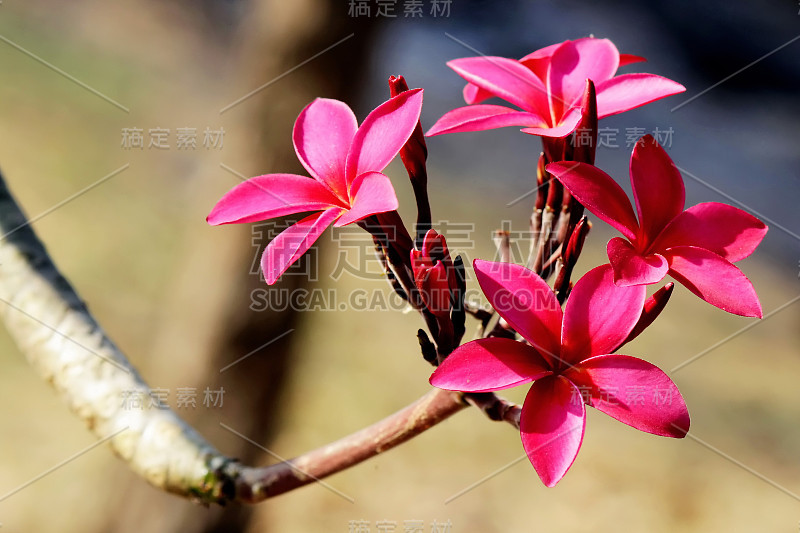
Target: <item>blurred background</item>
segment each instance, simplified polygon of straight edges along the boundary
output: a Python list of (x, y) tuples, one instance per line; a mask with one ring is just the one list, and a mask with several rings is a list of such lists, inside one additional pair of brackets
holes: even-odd
[[(654, 72), (685, 84), (688, 92), (603, 121), (605, 140), (596, 163), (628, 188), (627, 163), (636, 136), (656, 132), (685, 176), (688, 206), (704, 201), (727, 201), (762, 217), (771, 228), (759, 252), (739, 264), (758, 290), (767, 317), (760, 323), (721, 312), (678, 287), (664, 315), (625, 351), (648, 359), (668, 371), (685, 396), (692, 418), (692, 437), (679, 441), (647, 436), (592, 410), (582, 450), (571, 471), (554, 490), (542, 486), (512, 429), (468, 410), (397, 449), (326, 480), (332, 489), (316, 483), (254, 507), (204, 508), (157, 491), (127, 470), (105, 447), (97, 447), (0, 502), (2, 531), (331, 531), (712, 531), (795, 530), (800, 522), (800, 369), (797, 297), (800, 293), (800, 149), (797, 132), (800, 115), (800, 6), (791, 1), (711, 2), (446, 1), (218, 0), (184, 1), (2, 0), (0, 15), (0, 169), (57, 263), (150, 385), (168, 392), (168, 402), (223, 452), (252, 464), (268, 464), (276, 459), (220, 425), (225, 424), (282, 457), (289, 458), (373, 423), (425, 394), (430, 367), (421, 359), (415, 334), (421, 319), (402, 310), (375, 269), (369, 237), (349, 228), (325, 232), (318, 247), (269, 292), (256, 270), (260, 249), (280, 224), (208, 227), (203, 219), (219, 197), (245, 177), (271, 172), (303, 172), (291, 146), (291, 129), (298, 112), (316, 96), (343, 99), (360, 118), (388, 97), (387, 76), (403, 73), (412, 87), (425, 87), (424, 128), (461, 103), (462, 80), (444, 65), (450, 59), (481, 54), (520, 57), (544, 45), (590, 35), (610, 38), (621, 51), (649, 59), (625, 71)], [(523, 257), (531, 197), (514, 202), (531, 191), (539, 140), (512, 129), (443, 136), (429, 140), (432, 208), (452, 251), (470, 259), (494, 256), (492, 230), (510, 229)], [(3, 330), (0, 334), (0, 495), (31, 480), (97, 441), (32, 371)], [(580, 266), (585, 271), (602, 262), (609, 228), (596, 221)], [(416, 215), (405, 172), (396, 161), (389, 168), (407, 222)], [(179, 405), (179, 395), (195, 390), (197, 406)], [(218, 402), (205, 401), (205, 391), (217, 392)], [(525, 390), (513, 390), (507, 396), (521, 401)]]

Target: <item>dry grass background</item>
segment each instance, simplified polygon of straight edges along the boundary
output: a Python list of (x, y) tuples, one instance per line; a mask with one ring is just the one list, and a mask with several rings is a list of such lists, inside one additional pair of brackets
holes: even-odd
[[(193, 381), (192, 354), (215, 336), (228, 276), (240, 275), (226, 259), (226, 251), (250, 244), (246, 230), (207, 228), (203, 218), (219, 194), (236, 182), (218, 164), (233, 164), (257, 148), (240, 115), (219, 116), (220, 103), (235, 98), (225, 86), (226, 60), (166, 6), (122, 4), (113, 8), (83, 1), (70, 21), (37, 2), (0, 6), (0, 33), (131, 107), (127, 115), (12, 48), (0, 43), (0, 165), (27, 213), (34, 217), (126, 163), (130, 168), (33, 224), (60, 267), (85, 298), (100, 321), (152, 385), (173, 390)], [(729, 455), (726, 459), (693, 439), (678, 441), (645, 435), (592, 410), (583, 447), (573, 468), (556, 489), (545, 489), (525, 458), (451, 502), (450, 497), (523, 456), (516, 432), (468, 410), (396, 450), (327, 480), (331, 486), (354, 499), (354, 504), (320, 485), (312, 485), (263, 504), (251, 530), (345, 532), (351, 520), (395, 521), (400, 532), (405, 520), (452, 522), (452, 532), (563, 531), (795, 531), (800, 520), (800, 425), (798, 309), (791, 306), (672, 375), (691, 408), (693, 436)], [(372, 423), (426, 393), (429, 369), (419, 356), (414, 333), (421, 323), (413, 313), (349, 311), (308, 313), (302, 327), (293, 333), (300, 347), (281, 417), (282, 431), (270, 449), (288, 458)], [(3, 495), (95, 441), (26, 364), (5, 333), (0, 331), (0, 489)], [(132, 475), (101, 446), (0, 503), (2, 531), (92, 531), (102, 527), (111, 504), (121, 500)], [(646, 357), (667, 371), (751, 323), (719, 312), (679, 287), (664, 315), (625, 352)], [(527, 209), (501, 207), (520, 193), (486, 186), (483, 190), (463, 190), (442, 168), (431, 191), (437, 219), (476, 222), (475, 250), (453, 250), (471, 257), (493, 255), (489, 232), (504, 218), (523, 226)], [(120, 147), (121, 127), (225, 127), (228, 132), (223, 151), (125, 151)], [(767, 313), (800, 293), (796, 272), (775, 265), (764, 253), (740, 264), (756, 285)], [(389, 292), (380, 280), (367, 283), (345, 274), (337, 283), (324, 279), (311, 286), (334, 289), (340, 298), (361, 287)], [(584, 270), (602, 261), (603, 244), (610, 233), (598, 223), (582, 262)], [(243, 390), (229, 390), (224, 408), (200, 414), (223, 422)], [(223, 452), (237, 437), (211, 425), (207, 435)], [(328, 232), (320, 271), (329, 273), (338, 257)], [(399, 164), (389, 168), (405, 206), (412, 205)], [(175, 507), (193, 505), (174, 498)], [(524, 390), (509, 393), (520, 400)]]

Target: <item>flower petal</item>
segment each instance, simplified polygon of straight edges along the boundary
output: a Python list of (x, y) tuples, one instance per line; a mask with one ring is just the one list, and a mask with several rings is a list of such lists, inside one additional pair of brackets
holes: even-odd
[[(566, 41), (562, 41), (562, 42), (549, 45), (539, 49), (525, 56), (520, 60), (521, 62), (530, 60), (531, 59), (546, 59), (552, 57), (553, 53)], [(581, 38), (580, 40), (585, 38)]]
[(261, 266), (267, 283), (271, 285), (304, 253), (310, 248), (322, 232), (343, 213), (343, 208), (331, 208), (322, 212), (311, 215), (299, 221), (285, 230), (274, 238), (267, 246), (261, 259)]
[(665, 277), (669, 268), (667, 260), (659, 254), (640, 255), (630, 243), (622, 238), (617, 237), (608, 241), (607, 250), (609, 259), (614, 271), (614, 283), (620, 286), (642, 285), (656, 283)]
[(545, 360), (530, 346), (524, 343), (505, 338), (488, 338), (477, 340), (464, 344), (451, 353), (434, 372), (430, 378), (430, 384), (441, 389), (469, 392), (488, 392), (500, 390), (531, 382), (551, 373)]
[(446, 113), (431, 127), (425, 136), (431, 136), (448, 133), (480, 131), (509, 126), (538, 126), (547, 127), (547, 121), (535, 114), (497, 105), (487, 105), (483, 104), (457, 108)]
[(478, 104), (490, 98), (495, 97), (494, 94), (479, 87), (471, 83), (467, 83), (463, 90), (463, 96), (467, 104)]
[(588, 388), (589, 405), (628, 425), (644, 432), (667, 437), (683, 438), (689, 430), (690, 420), (686, 404), (677, 387), (667, 375), (657, 367), (641, 359), (624, 355), (611, 354), (592, 357), (569, 370), (563, 375), (581, 389)]
[(356, 133), (347, 156), (346, 169), (348, 187), (356, 177), (366, 172), (380, 172), (391, 162), (412, 134), (419, 120), (422, 104), (423, 94), (421, 89), (414, 89), (399, 94), (380, 105), (368, 115)]
[(707, 202), (691, 207), (676, 217), (658, 238), (652, 248), (663, 249), (678, 246), (693, 246), (710, 250), (732, 263), (743, 259), (752, 253), (767, 233), (767, 226), (758, 219), (742, 210), (729, 205), (715, 202)]
[(646, 286), (620, 287), (614, 284), (612, 268), (608, 265), (603, 265), (590, 271), (577, 281), (571, 292), (565, 307), (562, 334), (562, 358), (568, 363), (574, 364), (592, 356), (609, 353), (624, 341), (639, 319), (646, 297)]
[(598, 118), (602, 118), (642, 106), (659, 99), (685, 91), (685, 87), (678, 83), (663, 77), (651, 74), (641, 73), (632, 73), (617, 76), (596, 84), (598, 114)]
[(560, 353), (560, 335), (562, 316), (561, 308), (552, 290), (542, 278), (526, 268), (516, 264), (479, 260), (475, 260), (473, 264), (477, 279), (484, 293), (491, 304), (503, 318), (539, 352), (550, 364)]
[(235, 186), (220, 199), (207, 217), (207, 223), (214, 225), (259, 221), (285, 215), (325, 209), (329, 207), (341, 205), (341, 201), (334, 196), (323, 184), (305, 176), (290, 174), (269, 174), (251, 178)]
[(561, 376), (549, 376), (534, 382), (524, 402), (520, 419), (520, 431), (523, 448), (543, 483), (549, 487), (553, 487), (561, 480), (573, 463), (581, 446), (585, 429), (585, 408), (579, 390), (568, 380)]
[(547, 109), (547, 91), (543, 82), (526, 67), (516, 60), (493, 56), (484, 56), (458, 59), (450, 61), (446, 64), (463, 78), (474, 85), (527, 111), (532, 111), (542, 115)]
[(630, 240), (634, 240), (638, 232), (638, 224), (629, 200), (622, 188), (608, 174), (589, 164), (566, 161), (547, 164), (546, 170), (552, 174), (591, 212), (617, 229)]
[(519, 60), (520, 62), (527, 67), (546, 84), (547, 72), (552, 55), (564, 42), (553, 44), (535, 51)]
[(762, 318), (762, 310), (758, 297), (750, 281), (739, 269), (720, 256), (706, 249), (690, 246), (679, 246), (665, 250), (664, 255), (669, 262), (670, 267), (669, 274), (703, 300), (723, 310), (737, 315)]
[(348, 151), (358, 128), (357, 120), (351, 109), (343, 102), (331, 99), (317, 98), (302, 111), (295, 122), (293, 133), (293, 142), (298, 158), (309, 173), (316, 179), (326, 183), (339, 197), (346, 198), (345, 165)]
[(552, 127), (545, 126), (541, 127), (531, 127), (522, 129), (521, 131), (532, 135), (557, 138), (562, 138), (573, 132), (582, 118), (581, 109), (576, 107), (570, 110), (564, 115), (559, 123)]
[(390, 179), (382, 173), (376, 172), (367, 172), (357, 177), (353, 182), (350, 192), (352, 196), (350, 200), (352, 207), (340, 218), (336, 221), (335, 226), (339, 227), (356, 222), (374, 214), (396, 210), (399, 204)]
[(630, 177), (639, 218), (641, 236), (645, 242), (641, 244), (642, 248), (653, 241), (670, 222), (683, 211), (685, 203), (685, 193), (683, 180), (680, 173), (669, 156), (651, 135), (646, 135), (635, 144), (630, 161)]
[(591, 79), (596, 85), (614, 76), (619, 64), (619, 53), (615, 45), (607, 39), (586, 38), (574, 41), (566, 41), (553, 52), (550, 62), (547, 78), (553, 112), (556, 117), (560, 116), (564, 110), (577, 103), (583, 94), (586, 86), (586, 80)]

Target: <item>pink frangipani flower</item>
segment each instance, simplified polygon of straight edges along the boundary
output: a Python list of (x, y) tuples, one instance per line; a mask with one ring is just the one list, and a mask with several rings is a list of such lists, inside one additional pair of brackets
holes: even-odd
[(611, 268), (607, 265), (593, 269), (576, 283), (563, 312), (551, 288), (532, 271), (514, 264), (475, 260), (474, 267), (480, 286), (494, 308), (528, 343), (502, 338), (484, 338), (464, 344), (447, 357), (430, 378), (430, 384), (442, 389), (469, 392), (491, 392), (533, 382), (522, 407), (520, 426), (522, 443), (528, 457), (545, 485), (552, 487), (562, 478), (575, 460), (583, 439), (587, 404), (634, 428), (657, 435), (681, 438), (689, 431), (690, 419), (684, 401), (676, 386), (664, 372), (644, 360), (612, 353), (623, 343), (639, 319), (647, 293), (644, 286), (618, 287), (613, 282)]
[(640, 139), (634, 147), (630, 162), (630, 175), (638, 219), (624, 191), (610, 176), (592, 165), (567, 161), (550, 164), (546, 167), (587, 209), (622, 233), (625, 238), (615, 237), (608, 242), (607, 251), (617, 285), (624, 286), (658, 283), (668, 274), (705, 301), (728, 312), (743, 316), (762, 317), (762, 309), (756, 293), (750, 281), (733, 263), (750, 255), (765, 236), (767, 228), (760, 220), (737, 208), (716, 202), (701, 203), (684, 211), (685, 193), (681, 174), (667, 154), (650, 135)]
[(620, 113), (686, 90), (683, 86), (673, 81), (653, 74), (637, 73), (616, 75), (618, 67), (645, 60), (639, 56), (621, 55), (610, 40), (590, 37), (556, 44), (540, 49), (518, 60), (486, 56), (457, 59), (447, 63), (457, 74), (469, 82), (464, 89), (464, 99), (469, 104), (477, 104), (491, 97), (498, 97), (516, 106), (522, 110), (498, 105), (471, 105), (455, 109), (443, 115), (425, 135), (432, 136), (446, 133), (479, 131), (509, 126), (524, 126), (523, 132), (546, 137), (563, 138), (575, 129), (581, 118), (580, 105), (587, 79), (591, 79), (596, 87), (598, 118)]
[(355, 115), (345, 103), (336, 100), (317, 98), (302, 111), (294, 125), (293, 142), (298, 158), (311, 177), (291, 174), (269, 174), (251, 178), (236, 186), (223, 196), (206, 219), (212, 225), (254, 222), (297, 213), (314, 212), (281, 233), (270, 242), (260, 260), (267, 284), (273, 284), (316, 240), (329, 224), (339, 227), (353, 223), (375, 214), (397, 210), (398, 202), (390, 180), (381, 172), (398, 153), (416, 127), (421, 111), (423, 93), (420, 88), (399, 94), (374, 109), (359, 127)]

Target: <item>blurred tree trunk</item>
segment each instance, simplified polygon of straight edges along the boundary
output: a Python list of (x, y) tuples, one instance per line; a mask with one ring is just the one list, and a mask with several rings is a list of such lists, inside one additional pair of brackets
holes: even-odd
[[(318, 95), (354, 102), (358, 95), (360, 69), (365, 63), (374, 27), (369, 18), (348, 18), (348, 3), (333, 0), (255, 1), (240, 5), (210, 0), (200, 3), (185, 1), (183, 9), (204, 9), (209, 37), (224, 43), (237, 67), (231, 84), (243, 94), (274, 80), (270, 85), (228, 112), (236, 117), (237, 128), (250, 133), (252, 154), (234, 147), (245, 161), (236, 161), (237, 169), (257, 169), (264, 173), (277, 171), (304, 173), (290, 143), (292, 125), (299, 111)], [(172, 339), (166, 343), (196, 359), (183, 376), (197, 385), (199, 407), (205, 387), (226, 389), (224, 423), (267, 448), (281, 423), (280, 400), (284, 383), (291, 372), (293, 334), (287, 334), (260, 351), (264, 344), (297, 327), (304, 314), (289, 310), (250, 310), (252, 291), (292, 291), (309, 283), (304, 276), (287, 276), (270, 289), (258, 275), (248, 274), (255, 260), (250, 227), (243, 227), (225, 250), (211, 249), (196, 236), (188, 246), (187, 268), (170, 299), (179, 302), (171, 306), (176, 314), (183, 307), (201, 305), (207, 308), (202, 319), (183, 328), (192, 337)], [(152, 533), (172, 531), (193, 532), (237, 531), (247, 529), (254, 508), (205, 509), (158, 492), (137, 478), (123, 489), (116, 509), (109, 512), (107, 531), (122, 533), (145, 531)], [(275, 462), (254, 445), (234, 435), (225, 443), (216, 442), (212, 435), (220, 433), (220, 418), (204, 409), (180, 413), (225, 453), (251, 465)], [(192, 273), (193, 261), (220, 261), (227, 279), (202, 280)], [(350, 38), (288, 74), (291, 69), (352, 34)], [(220, 369), (252, 352), (249, 358), (220, 374)], [(314, 250), (302, 260), (314, 261)], [(182, 369), (169, 370), (179, 376)]]

